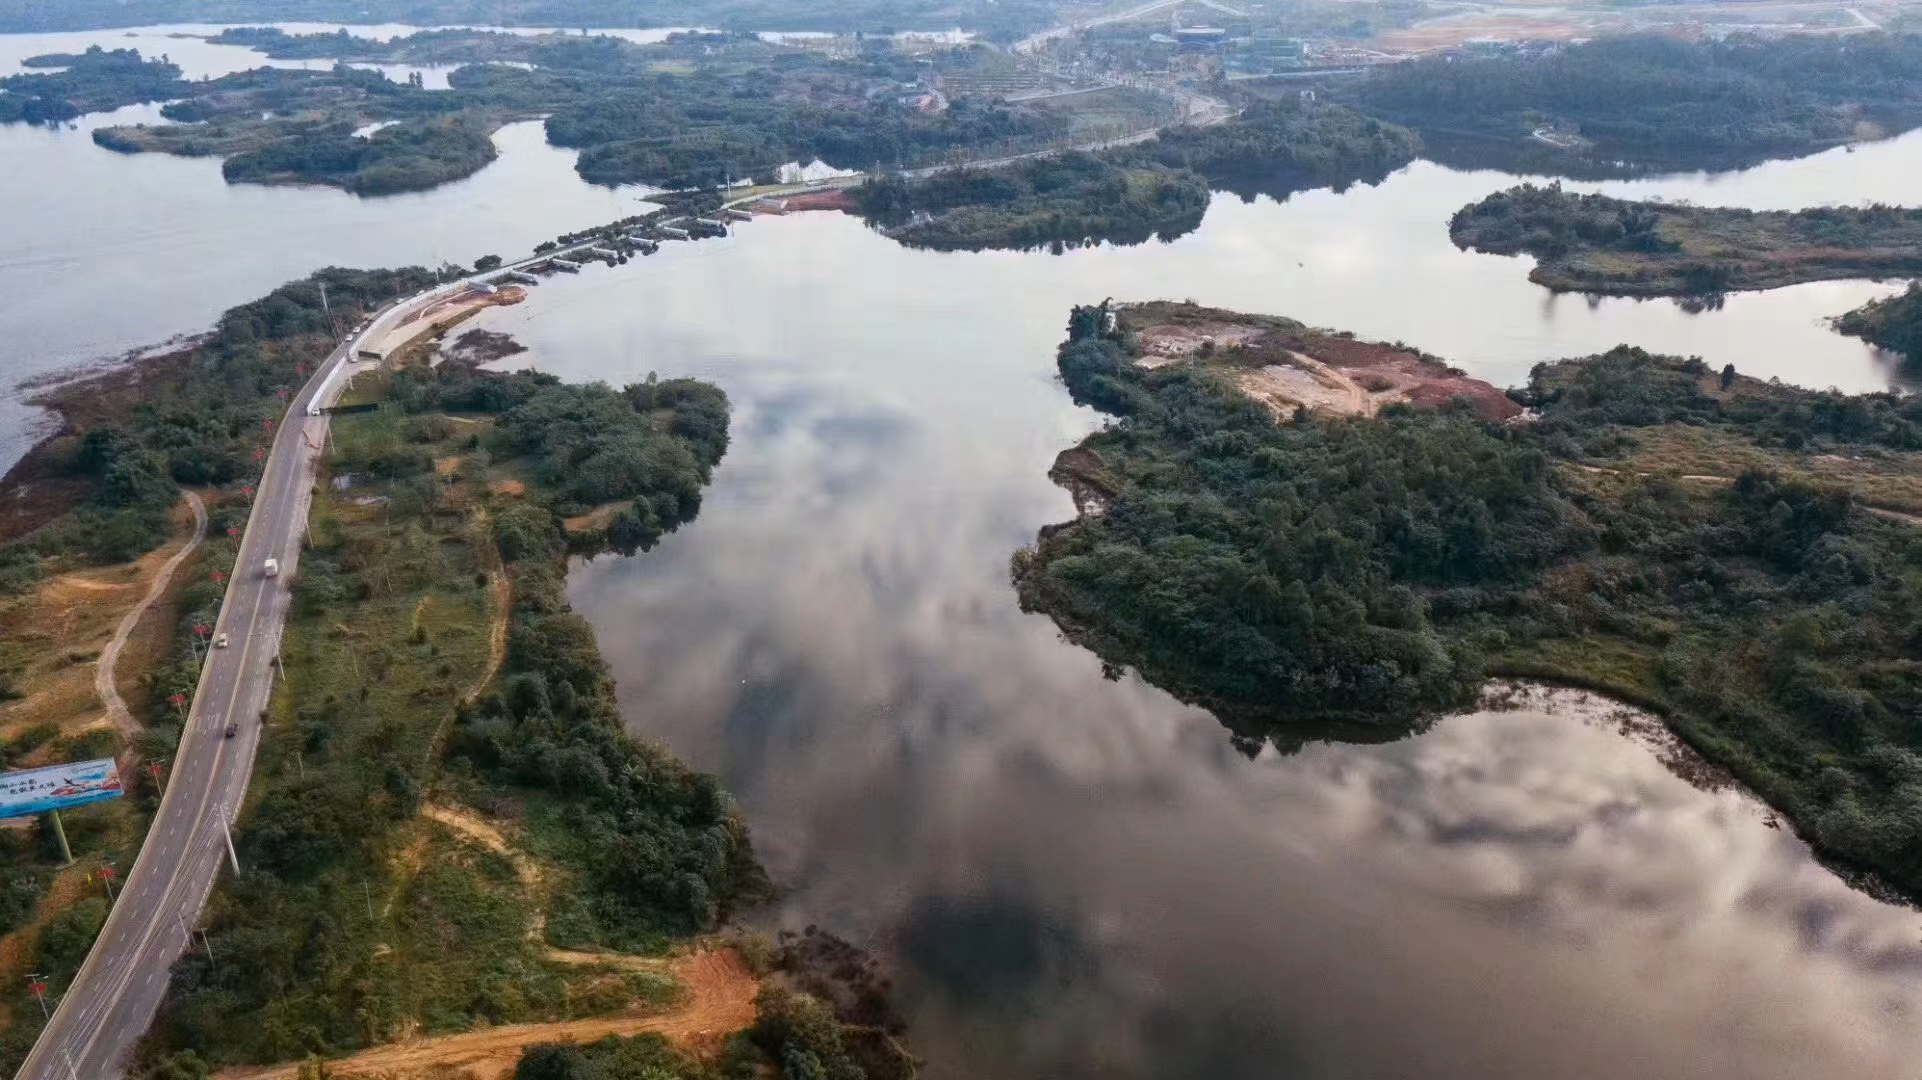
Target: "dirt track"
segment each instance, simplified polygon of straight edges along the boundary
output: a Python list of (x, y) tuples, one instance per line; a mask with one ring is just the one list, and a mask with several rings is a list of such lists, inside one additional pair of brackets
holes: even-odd
[[(429, 804), (422, 807), (422, 814), (509, 860), (531, 903), (536, 905), (526, 933), (529, 940), (538, 943), (543, 942), (545, 923), (544, 879), (539, 865), (511, 845), (494, 825), (468, 810)], [(557, 963), (581, 966), (598, 965), (621, 970), (675, 973), (674, 963), (660, 958), (613, 953), (584, 952), (544, 946), (544, 958)]]
[(166, 590), (176, 570), (198, 547), (205, 535), (208, 520), (203, 501), (192, 491), (182, 491), (191, 508), (195, 523), (193, 534), (183, 547), (166, 561), (154, 578), (146, 595), (122, 620), (110, 641), (101, 652), (96, 671), (95, 685), (113, 725), (124, 737), (131, 738), (142, 729), (117, 691), (115, 669), (119, 655), (142, 617)]
[[(723, 951), (697, 953), (671, 961), (666, 968), (690, 990), (688, 1003), (664, 1014), (608, 1017), (544, 1024), (512, 1025), (455, 1035), (415, 1039), (327, 1062), (328, 1077), (370, 1080), (421, 1080), (470, 1076), (475, 1080), (503, 1080), (511, 1075), (522, 1048), (532, 1044), (559, 1041), (589, 1042), (610, 1035), (627, 1036), (656, 1031), (683, 1050), (708, 1051), (727, 1035), (750, 1025), (754, 1019), (754, 998), (759, 984), (738, 953)], [(278, 1066), (221, 1071), (216, 1080), (293, 1080), (298, 1074), (298, 1062)]]
[[(688, 992), (685, 1002), (665, 1012), (637, 1013), (540, 1024), (511, 1025), (452, 1035), (410, 1039), (325, 1063), (328, 1076), (343, 1080), (507, 1080), (524, 1046), (559, 1041), (590, 1042), (603, 1037), (657, 1032), (682, 1049), (698, 1053), (712, 1051), (728, 1035), (750, 1026), (755, 1018), (754, 1000), (760, 983), (739, 954), (729, 949), (696, 952), (671, 959), (578, 952), (548, 948), (544, 955), (555, 962), (667, 973)], [(510, 860), (531, 898), (538, 902), (543, 878), (540, 867), (512, 845), (492, 823), (462, 808), (428, 805), (422, 814)], [(299, 1062), (273, 1066), (223, 1070), (216, 1080), (295, 1080)], [(545, 917), (538, 910), (530, 923), (530, 938), (539, 941)]]

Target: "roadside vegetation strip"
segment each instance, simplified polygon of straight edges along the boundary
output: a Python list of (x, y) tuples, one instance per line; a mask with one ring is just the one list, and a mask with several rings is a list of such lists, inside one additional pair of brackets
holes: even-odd
[(208, 522), (205, 506), (198, 494), (183, 490), (183, 496), (191, 508), (194, 520), (193, 532), (180, 550), (169, 558), (156, 575), (144, 597), (122, 620), (98, 660), (95, 685), (113, 726), (128, 740), (142, 730), (142, 726), (133, 716), (117, 689), (116, 666), (121, 652), (143, 616), (166, 591), (176, 570), (192, 555), (204, 538)]

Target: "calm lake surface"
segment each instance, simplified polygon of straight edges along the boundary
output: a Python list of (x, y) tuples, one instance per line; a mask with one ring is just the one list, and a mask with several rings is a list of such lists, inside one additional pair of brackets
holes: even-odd
[[(599, 634), (631, 726), (724, 778), (750, 818), (761, 854), (787, 893), (771, 920), (824, 926), (887, 955), (931, 1077), (1460, 1078), (1913, 1078), (1922, 1034), (1922, 916), (1851, 891), (1737, 793), (1689, 787), (1600, 703), (1536, 694), (1386, 746), (1327, 745), (1244, 760), (1214, 720), (1131, 678), (1104, 681), (1096, 660), (1014, 605), (1008, 555), (1073, 506), (1044, 476), (1053, 456), (1099, 424), (1054, 382), (1053, 357), (1071, 303), (1170, 297), (1272, 313), (1422, 347), (1501, 385), (1521, 381), (1534, 362), (1632, 343), (1805, 384), (1863, 390), (1892, 386), (1894, 365), (1823, 321), (1898, 286), (1846, 281), (1731, 297), (1723, 310), (1690, 315), (1670, 303), (1554, 297), (1526, 281), (1527, 261), (1456, 252), (1445, 235), (1448, 214), (1514, 179), (1419, 163), (1375, 187), (1249, 203), (1218, 197), (1199, 231), (1170, 244), (1045, 254), (910, 252), (836, 214), (754, 220), (727, 238), (550, 281), (480, 321), (531, 346), (530, 362), (571, 379), (639, 380), (650, 371), (712, 379), (734, 400), (734, 440), (698, 520), (647, 555), (579, 564), (570, 591)], [(88, 124), (153, 116), (144, 107), (63, 130), (0, 127), (0, 373), (8, 384), (207, 326), (218, 312), (317, 266), (465, 261), (633, 212), (643, 193), (592, 188), (531, 124), (501, 132), (502, 159), (468, 181), (420, 195), (365, 200), (327, 189), (226, 187), (216, 162), (110, 154), (87, 141)], [(1570, 187), (1759, 207), (1914, 198), (1922, 135), (1888, 143), (1730, 174)], [(0, 60), (116, 40), (113, 32), (0, 40)], [(0, 413), (0, 449), (9, 463), (28, 442), (32, 415), (14, 396)]]

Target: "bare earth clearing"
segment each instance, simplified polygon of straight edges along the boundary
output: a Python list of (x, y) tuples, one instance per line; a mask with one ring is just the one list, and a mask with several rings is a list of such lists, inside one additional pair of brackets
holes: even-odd
[(1298, 407), (1344, 415), (1373, 416), (1385, 405), (1404, 403), (1425, 408), (1443, 408), (1456, 399), (1465, 399), (1484, 420), (1506, 420), (1521, 413), (1521, 407), (1492, 385), (1468, 376), (1413, 350), (1310, 329), (1285, 319), (1238, 315), (1178, 304), (1154, 303), (1123, 308), (1118, 316), (1132, 335), (1138, 365), (1156, 370), (1184, 363), (1201, 364), (1230, 375), (1247, 394), (1269, 406), (1279, 416), (1290, 415)]

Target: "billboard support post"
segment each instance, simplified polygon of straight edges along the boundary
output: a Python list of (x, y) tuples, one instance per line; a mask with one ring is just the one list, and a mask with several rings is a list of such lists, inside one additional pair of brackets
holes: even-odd
[(62, 867), (71, 866), (74, 861), (59, 813), (57, 809), (49, 811), (49, 817), (53, 831), (57, 839), (62, 859)]

